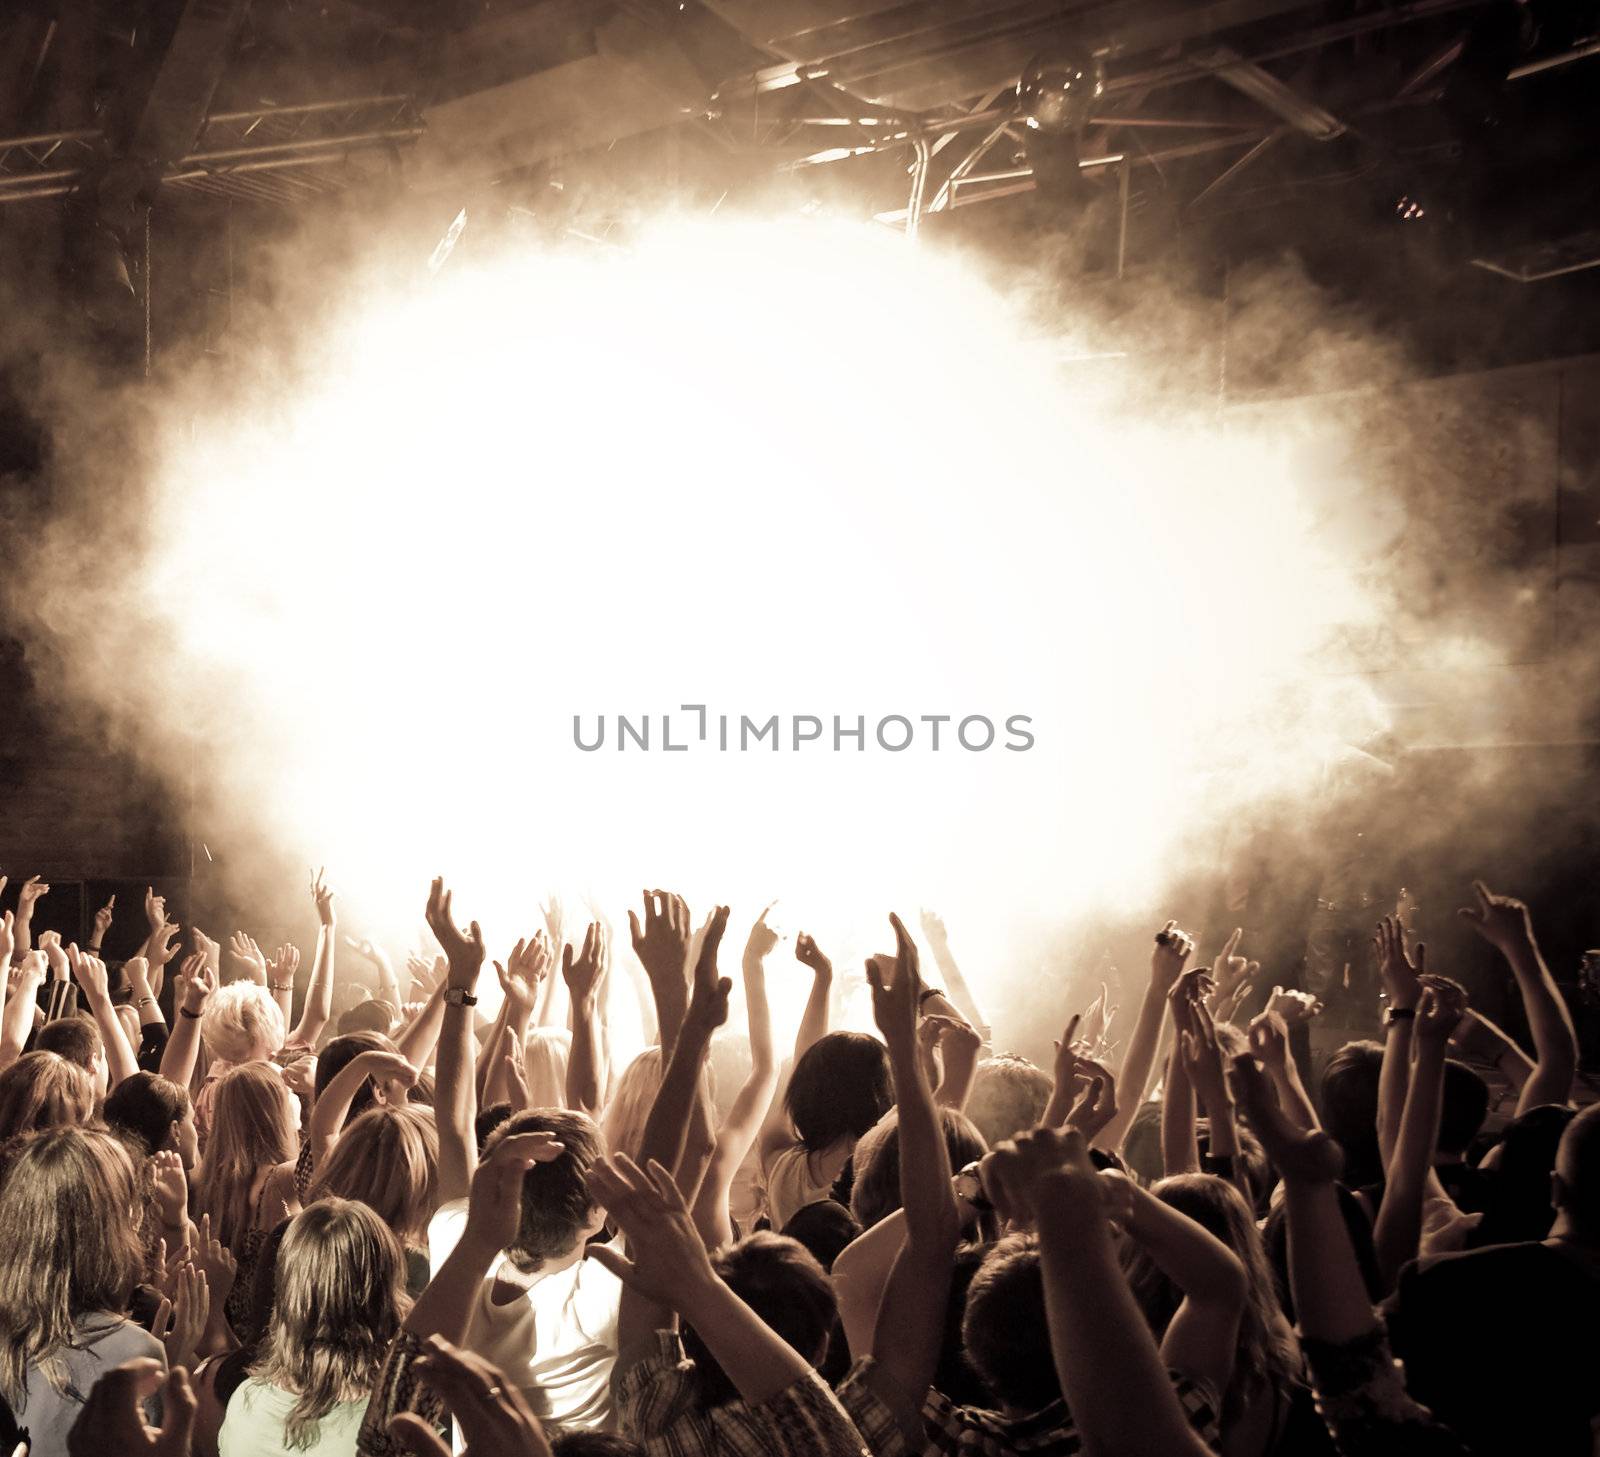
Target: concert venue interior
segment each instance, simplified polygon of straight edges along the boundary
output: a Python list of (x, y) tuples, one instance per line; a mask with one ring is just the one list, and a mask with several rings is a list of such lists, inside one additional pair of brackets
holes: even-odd
[(0, 1209), (0, 1441), (5, 1453), (384, 1454), (1135, 1454), (1600, 1453), (1600, 836), (1600, 2), (1544, 0), (0, 0)]

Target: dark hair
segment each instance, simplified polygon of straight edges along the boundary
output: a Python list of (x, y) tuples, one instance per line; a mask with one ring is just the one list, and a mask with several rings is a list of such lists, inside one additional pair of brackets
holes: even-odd
[[(763, 1321), (803, 1357), (815, 1364), (823, 1358), (827, 1340), (838, 1313), (832, 1282), (812, 1254), (795, 1239), (763, 1230), (719, 1250), (711, 1258), (718, 1275)], [(691, 1327), (686, 1326), (683, 1333), (685, 1351), (695, 1362), (703, 1407), (710, 1409), (737, 1399), (739, 1393)]]
[(1481, 1129), (1488, 1115), (1491, 1091), (1485, 1079), (1466, 1064), (1455, 1059), (1447, 1059), (1444, 1069), (1440, 1122), (1436, 1143), (1437, 1150), (1453, 1156), (1462, 1156)]
[(1470, 1248), (1495, 1244), (1541, 1240), (1547, 1236), (1555, 1219), (1551, 1180), (1561, 1139), (1577, 1112), (1568, 1105), (1540, 1105), (1513, 1119), (1504, 1130), (1500, 1140), (1498, 1162), (1490, 1171), (1482, 1221), (1467, 1237)]
[(1568, 1215), (1586, 1239), (1600, 1238), (1600, 1104), (1591, 1104), (1573, 1118), (1562, 1135), (1556, 1161), (1556, 1171), (1560, 1186), (1556, 1196), (1557, 1207), (1564, 1214)]
[(572, 1253), (596, 1209), (587, 1189), (587, 1173), (602, 1151), (602, 1141), (596, 1122), (582, 1113), (548, 1108), (528, 1111), (505, 1120), (485, 1142), (485, 1157), (504, 1138), (517, 1133), (540, 1131), (553, 1134), (565, 1150), (559, 1158), (531, 1165), (524, 1176), (521, 1197), (521, 1214), (518, 1231), (506, 1254), (512, 1265), (529, 1274), (550, 1260)]
[(803, 1206), (793, 1214), (780, 1233), (803, 1244), (824, 1269), (831, 1272), (834, 1261), (842, 1250), (862, 1233), (862, 1227), (847, 1208), (836, 1200), (824, 1198)]
[(46, 1023), (34, 1039), (33, 1050), (51, 1052), (87, 1070), (92, 1070), (96, 1055), (103, 1053), (103, 1040), (96, 1023), (81, 1014), (75, 1014)]
[(146, 1156), (165, 1148), (171, 1136), (172, 1124), (183, 1119), (190, 1111), (190, 1100), (186, 1091), (175, 1082), (157, 1073), (141, 1071), (124, 1080), (106, 1098), (103, 1108), (103, 1119), (110, 1130), (132, 1136)]
[(483, 1108), (476, 1114), (474, 1126), (476, 1144), (481, 1159), (489, 1138), (512, 1114), (511, 1102), (503, 1100)]
[(1320, 1085), (1321, 1118), (1325, 1129), (1343, 1148), (1345, 1163), (1344, 1184), (1354, 1188), (1383, 1181), (1383, 1165), (1377, 1130), (1378, 1092), (1383, 1052), (1381, 1045), (1369, 1040), (1348, 1042), (1334, 1053), (1324, 1068)]
[[(315, 1096), (320, 1098), (333, 1078), (361, 1053), (371, 1051), (399, 1052), (397, 1045), (388, 1037), (374, 1031), (356, 1031), (333, 1037), (318, 1054), (314, 1085)], [(364, 1080), (352, 1099), (345, 1121), (347, 1125), (374, 1104), (374, 1082), (370, 1077)]]
[(833, 1032), (817, 1040), (796, 1063), (785, 1097), (785, 1109), (802, 1144), (811, 1152), (821, 1152), (844, 1139), (858, 1139), (886, 1113), (893, 1103), (887, 1050), (880, 1040), (860, 1032)]
[[(896, 1109), (859, 1141), (853, 1155), (855, 1172), (849, 1208), (863, 1229), (869, 1229), (901, 1207), (898, 1119)], [(988, 1152), (988, 1146), (979, 1130), (960, 1110), (942, 1106), (938, 1109), (951, 1169), (959, 1170)]]
[(1000, 1402), (1026, 1412), (1035, 1412), (1061, 1397), (1046, 1315), (1037, 1241), (1032, 1234), (1012, 1234), (990, 1247), (970, 1285), (961, 1329), (968, 1361)]

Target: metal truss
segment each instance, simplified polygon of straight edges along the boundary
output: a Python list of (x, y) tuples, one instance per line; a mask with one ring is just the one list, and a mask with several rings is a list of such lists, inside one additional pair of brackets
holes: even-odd
[[(160, 186), (275, 204), (289, 204), (340, 190), (351, 178), (351, 154), (401, 146), (412, 142), (425, 130), (414, 100), (410, 95), (381, 95), (217, 114), (207, 119), (191, 152), (163, 171)], [(99, 130), (81, 130), (0, 140), (0, 205), (65, 197), (79, 190), (113, 159)]]

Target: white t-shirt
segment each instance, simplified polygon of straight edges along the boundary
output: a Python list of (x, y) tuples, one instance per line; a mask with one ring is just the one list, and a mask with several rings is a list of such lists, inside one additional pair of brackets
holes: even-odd
[(230, 1400), (218, 1437), (218, 1457), (356, 1457), (358, 1436), (368, 1405), (368, 1400), (335, 1404), (318, 1422), (316, 1439), (310, 1448), (294, 1449), (288, 1445), (285, 1425), (297, 1399), (291, 1393), (252, 1378), (240, 1384)]
[[(523, 1297), (500, 1305), (490, 1299), (496, 1276), (506, 1261), (503, 1254), (492, 1265), (474, 1303), (467, 1330), (466, 1348), (496, 1365), (523, 1394), (540, 1419), (580, 1429), (614, 1429), (610, 1380), (617, 1353), (617, 1316), (622, 1286), (615, 1276), (597, 1262), (581, 1258), (568, 1267), (536, 1279)], [(430, 1263), (435, 1276), (466, 1228), (467, 1200), (461, 1199), (442, 1204), (429, 1226)]]

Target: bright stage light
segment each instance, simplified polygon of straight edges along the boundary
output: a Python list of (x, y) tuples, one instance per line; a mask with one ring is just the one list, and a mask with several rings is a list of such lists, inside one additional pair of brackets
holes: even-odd
[[(787, 926), (812, 928), (843, 955), (877, 948), (885, 908), (939, 905), (994, 979), (1041, 928), (1109, 897), (1142, 899), (1162, 884), (1178, 839), (1274, 791), (1306, 791), (1367, 708), (1359, 690), (1308, 691), (1307, 662), (1334, 626), (1363, 618), (1364, 597), (1319, 541), (1284, 442), (1147, 416), (1127, 394), (1088, 387), (1071, 326), (1044, 328), (965, 263), (865, 225), (662, 222), (628, 249), (462, 255), (424, 284), (351, 279), (286, 377), (260, 381), (250, 408), (173, 409), (156, 476), (148, 559), (127, 584), (132, 609), (164, 624), (166, 665), (131, 711), (154, 761), (194, 760), (219, 793), (209, 815), (334, 875), (365, 924), (408, 932), (430, 875), (443, 871), (499, 946), (536, 923), (536, 903), (551, 888), (602, 900), (616, 924), (639, 886), (664, 884), (751, 916), (775, 895)], [(828, 738), (776, 750), (577, 750), (573, 717), (681, 715), (681, 704), (739, 717), (821, 718)], [(891, 714), (911, 718), (919, 736), (899, 754), (874, 744), (870, 727)], [(1003, 726), (992, 749), (967, 751), (951, 735), (969, 714)], [(865, 749), (832, 746), (833, 717), (868, 723)], [(1003, 748), (1009, 716), (1031, 717), (1032, 749)], [(919, 716), (953, 716), (935, 752)]]

